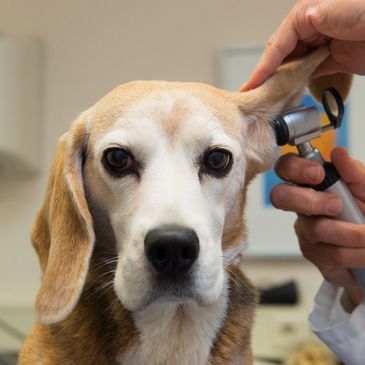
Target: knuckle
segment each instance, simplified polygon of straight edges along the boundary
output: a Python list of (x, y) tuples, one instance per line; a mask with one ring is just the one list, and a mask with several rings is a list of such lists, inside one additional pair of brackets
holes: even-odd
[(296, 235), (299, 240), (304, 240), (305, 236), (303, 233), (303, 228), (304, 222), (303, 224), (303, 219), (299, 218), (298, 217), (294, 223), (294, 230)]
[(300, 229), (300, 225), (301, 221), (300, 218), (297, 218), (294, 223), (294, 230), (297, 236), (299, 237), (301, 231)]
[(330, 256), (329, 258), (331, 262), (329, 262), (335, 266), (337, 266), (342, 267), (347, 266), (348, 256), (345, 250), (342, 250), (333, 248), (333, 250), (328, 250), (330, 251), (328, 256)]
[(352, 233), (352, 238), (353, 242), (357, 244), (362, 246), (365, 245), (365, 230), (364, 226), (358, 225), (359, 226), (355, 226)]
[(312, 216), (319, 215), (323, 214), (323, 209), (322, 207), (324, 203), (322, 201), (321, 196), (322, 198), (321, 193), (314, 190), (312, 190), (308, 189), (307, 204), (307, 212), (306, 212), (308, 216)]
[(267, 49), (268, 48), (271, 47), (274, 43), (276, 38), (276, 34), (275, 33), (271, 35), (268, 40), (266, 44)]
[(305, 214), (308, 216), (315, 215), (317, 202), (316, 195), (314, 191), (310, 191), (309, 195), (308, 193), (308, 198), (307, 203), (305, 207)]
[(299, 240), (299, 246), (302, 254), (304, 258), (311, 262), (315, 264), (317, 260), (317, 256), (315, 250), (307, 241), (303, 240)]
[(318, 218), (313, 221), (313, 222), (309, 227), (308, 229), (309, 233), (313, 238), (315, 241), (319, 242), (323, 241), (323, 239), (327, 234), (327, 227), (326, 220), (323, 218)]

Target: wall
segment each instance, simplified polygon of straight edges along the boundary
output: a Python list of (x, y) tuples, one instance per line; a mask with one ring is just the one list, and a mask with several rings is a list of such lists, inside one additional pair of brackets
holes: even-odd
[[(295, 2), (291, 0), (258, 0), (254, 1), (236, 0), (152, 0), (93, 1), (79, 0), (48, 1), (44, 0), (0, 0), (0, 31), (6, 35), (37, 35), (42, 39), (45, 47), (44, 88), (43, 173), (37, 177), (20, 179), (0, 178), (0, 305), (30, 305), (33, 301), (40, 279), (37, 259), (30, 245), (29, 236), (36, 212), (42, 202), (49, 166), (53, 157), (57, 140), (67, 129), (78, 113), (92, 104), (115, 85), (134, 79), (194, 80), (214, 84), (218, 84), (218, 57), (220, 49), (225, 45), (248, 43), (263, 44)], [(320, 278), (315, 269), (301, 259), (287, 260), (248, 261), (246, 265), (248, 274), (258, 282), (279, 281), (286, 278), (297, 278), (306, 295), (305, 304), (309, 303)]]

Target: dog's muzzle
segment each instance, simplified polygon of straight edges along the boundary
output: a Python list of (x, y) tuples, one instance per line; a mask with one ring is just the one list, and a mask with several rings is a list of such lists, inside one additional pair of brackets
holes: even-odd
[(190, 271), (198, 257), (200, 249), (198, 235), (192, 230), (184, 227), (168, 225), (170, 226), (163, 226), (152, 230), (147, 233), (144, 244), (145, 254), (148, 260), (159, 275), (166, 278), (179, 279)]

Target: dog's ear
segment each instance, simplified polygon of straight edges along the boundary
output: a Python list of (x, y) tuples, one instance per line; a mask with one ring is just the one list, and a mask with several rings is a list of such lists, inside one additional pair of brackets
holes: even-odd
[(74, 308), (81, 294), (88, 270), (89, 262), (94, 243), (94, 235), (91, 216), (85, 198), (82, 175), (82, 160), (86, 137), (84, 120), (80, 119), (73, 126), (70, 132), (62, 136), (59, 142), (57, 151), (50, 175), (44, 203), (37, 217), (32, 233), (32, 239), (33, 245), (38, 255), (43, 275), (40, 289), (36, 299), (36, 314), (41, 323), (48, 324), (58, 322), (64, 319)]
[(321, 102), (321, 94), (324, 89), (332, 87), (336, 89), (341, 95), (342, 99), (346, 101), (349, 95), (351, 89), (353, 78), (353, 74), (343, 73), (338, 73), (336, 74), (328, 75), (319, 77), (311, 80), (308, 87), (310, 92), (315, 99), (319, 102)]
[(328, 57), (329, 52), (326, 46), (316, 50), (304, 58), (287, 63), (279, 67), (277, 71), (262, 85), (255, 89), (241, 93), (234, 93), (234, 101), (240, 110), (246, 122), (247, 127), (245, 130), (246, 152), (249, 161), (253, 161), (251, 171), (252, 176), (259, 172), (264, 171), (271, 167), (276, 157), (275, 150), (276, 145), (275, 138), (273, 131), (269, 124), (276, 116), (297, 105), (304, 93), (305, 88), (309, 85), (311, 91), (316, 98), (324, 88), (331, 86), (337, 87), (343, 96), (347, 96), (350, 89), (352, 75), (336, 74), (318, 78), (310, 81), (310, 76), (319, 65)]

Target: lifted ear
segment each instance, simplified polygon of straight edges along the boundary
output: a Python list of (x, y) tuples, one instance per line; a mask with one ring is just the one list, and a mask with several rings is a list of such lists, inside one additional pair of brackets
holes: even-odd
[[(311, 75), (318, 66), (329, 56), (328, 47), (322, 47), (302, 59), (291, 62), (280, 66), (276, 72), (264, 84), (257, 88), (247, 92), (230, 94), (243, 116), (247, 126), (245, 137), (246, 143), (246, 152), (249, 160), (253, 161), (254, 170), (252, 175), (266, 170), (271, 167), (276, 156), (274, 152), (276, 144), (274, 135), (269, 123), (272, 120), (279, 114), (295, 106), (298, 101), (302, 98), (305, 88), (308, 84)], [(324, 87), (333, 86), (338, 87), (341, 85), (340, 89), (343, 94), (348, 94), (351, 82), (349, 81), (351, 77), (338, 74), (328, 77), (324, 77), (316, 79), (310, 82), (310, 90), (317, 96)], [(336, 80), (336, 84), (332, 83)]]
[(351, 89), (353, 78), (353, 74), (338, 73), (334, 74), (323, 76), (311, 80), (308, 87), (313, 97), (319, 102), (321, 102), (321, 94), (324, 89), (331, 87), (335, 88), (340, 94), (343, 100), (347, 100)]
[(82, 179), (82, 156), (85, 139), (85, 123), (81, 120), (74, 125), (71, 131), (61, 137), (49, 179), (47, 191), (44, 203), (38, 215), (32, 233), (32, 241), (39, 258), (43, 275), (41, 287), (36, 299), (36, 312), (39, 319), (42, 323), (47, 324), (58, 322), (64, 319), (74, 308), (79, 298), (83, 288), (94, 243), (94, 234), (92, 226), (92, 220), (85, 197)]

